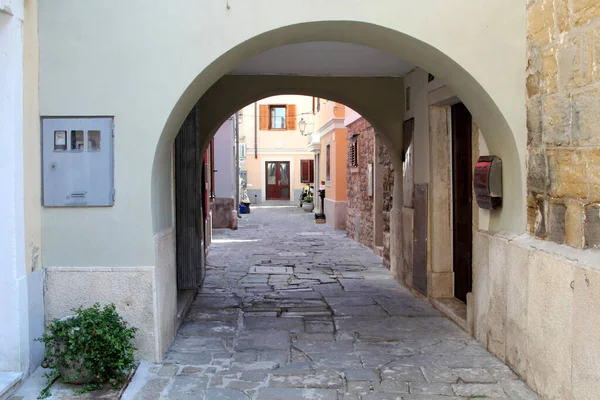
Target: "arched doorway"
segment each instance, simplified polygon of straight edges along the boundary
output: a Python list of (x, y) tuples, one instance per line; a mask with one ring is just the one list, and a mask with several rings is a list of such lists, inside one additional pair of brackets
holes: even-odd
[[(280, 4), (233, 5), (229, 12), (216, 6), (203, 11), (202, 5), (191, 3), (166, 10), (152, 7), (134, 11), (130, 8), (115, 16), (107, 5), (93, 11), (64, 7), (42, 6), (41, 29), (47, 33), (42, 44), (43, 73), (41, 79), (45, 94), (40, 102), (43, 115), (115, 115), (117, 153), (115, 158), (117, 199), (114, 207), (101, 210), (82, 210), (77, 214), (63, 210), (43, 210), (46, 266), (82, 266), (82, 280), (90, 266), (132, 267), (149, 266), (143, 272), (150, 283), (144, 302), (134, 313), (149, 309), (155, 317), (149, 327), (147, 357), (157, 358), (175, 332), (171, 317), (174, 313), (173, 258), (163, 249), (172, 248), (172, 199), (170, 195), (170, 147), (183, 121), (193, 106), (225, 75), (246, 59), (265, 50), (288, 44), (328, 40), (363, 45), (397, 56), (425, 69), (441, 79), (460, 97), (480, 124), (491, 152), (500, 156), (508, 167), (505, 173), (505, 206), (491, 219), (490, 229), (520, 232), (524, 229), (523, 165), (524, 119), (520, 97), (522, 61), (512, 45), (508, 47), (505, 28), (491, 21), (507, 13), (505, 2), (475, 8), (467, 4), (451, 11), (446, 5), (424, 4), (417, 7), (400, 4), (388, 4), (387, 17), (357, 4), (342, 8), (326, 5), (318, 17), (306, 9), (292, 15)], [(64, 21), (74, 31), (88, 32), (87, 27), (105, 13), (114, 23), (112, 28), (101, 26), (90, 35), (113, 45), (97, 47), (94, 54), (86, 40), (60, 47), (55, 43), (63, 43), (62, 32), (49, 30), (52, 21)], [(122, 42), (123, 30), (129, 31), (129, 20), (142, 17), (153, 26), (152, 35), (141, 31), (131, 35), (127, 43)], [(72, 90), (82, 72), (99, 78), (112, 71), (112, 80), (95, 79), (76, 100)], [(459, 40), (449, 41), (449, 35), (459, 26), (475, 37), (486, 26), (489, 34), (477, 36), (467, 49)], [(444, 15), (433, 30), (423, 26), (422, 15)], [(395, 117), (389, 113), (378, 118), (375, 113), (369, 118), (383, 125)], [(253, 18), (262, 6), (273, 18)], [(511, 14), (504, 20), (520, 25), (520, 15)], [(59, 70), (59, 59), (78, 60)], [(78, 218), (85, 218), (86, 224), (70, 229)], [(146, 45), (151, 36), (155, 38), (152, 52)], [(52, 233), (58, 230), (67, 235), (60, 240)], [(50, 289), (46, 295), (60, 297), (60, 292)], [(495, 50), (482, 56), (479, 52), (491, 47)], [(204, 25), (189, 18), (200, 15)], [(226, 29), (231, 24), (245, 28), (237, 30)], [(399, 138), (389, 134), (386, 138), (391, 143)], [(112, 291), (107, 288), (99, 291), (103, 297)], [(48, 314), (62, 313), (58, 306)], [(57, 268), (52, 274), (60, 275), (64, 272)], [(390, 17), (403, 14), (402, 21)], [(481, 18), (471, 20), (473, 11)], [(352, 106), (351, 99), (339, 99)], [(402, 132), (400, 124), (393, 132)], [(334, 91), (327, 97), (336, 98)], [(158, 15), (168, 16), (163, 21)]]

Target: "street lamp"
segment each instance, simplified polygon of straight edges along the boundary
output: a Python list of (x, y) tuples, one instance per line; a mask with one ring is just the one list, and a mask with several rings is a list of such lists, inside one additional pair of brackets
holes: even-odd
[(298, 124), (298, 129), (303, 136), (306, 128), (306, 123), (302, 117)]

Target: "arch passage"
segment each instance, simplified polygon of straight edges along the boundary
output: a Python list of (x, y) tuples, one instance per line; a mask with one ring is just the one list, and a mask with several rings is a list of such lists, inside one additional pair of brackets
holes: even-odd
[[(383, 88), (365, 87), (354, 99), (351, 94), (327, 83), (340, 79), (360, 79), (356, 78), (321, 78), (269, 76), (223, 76), (223, 71), (229, 71), (253, 54), (281, 45), (306, 41), (335, 40), (364, 45), (389, 52), (429, 71), (444, 81), (466, 106), (480, 126), (491, 154), (497, 155), (504, 160), (504, 187), (505, 199), (502, 210), (493, 214), (490, 220), (490, 230), (497, 231), (506, 230), (521, 233), (525, 226), (525, 211), (522, 162), (523, 156), (519, 151), (515, 137), (505, 117), (484, 87), (460, 65), (445, 54), (428, 44), (400, 32), (379, 26), (360, 22), (327, 21), (292, 25), (265, 32), (249, 39), (228, 51), (215, 60), (191, 82), (173, 109), (166, 123), (157, 146), (153, 168), (152, 190), (154, 194), (164, 192), (155, 188), (156, 183), (165, 182), (160, 177), (168, 159), (168, 149), (182, 121), (196, 101), (210, 111), (222, 106), (230, 113), (259, 98), (277, 94), (292, 93), (326, 97), (349, 105), (360, 111), (371, 103), (365, 100), (379, 98), (390, 93)], [(380, 112), (373, 110), (372, 114), (365, 112), (368, 119), (379, 125), (387, 144), (395, 149), (401, 149), (401, 134), (387, 132), (402, 132), (402, 122), (397, 116), (398, 112)], [(220, 111), (218, 119), (208, 112), (206, 125), (202, 122), (204, 135), (208, 136), (218, 128), (218, 122), (226, 118), (225, 111)], [(163, 209), (156, 206), (165, 203), (152, 196), (153, 221), (160, 221)], [(154, 223), (154, 232), (160, 231), (161, 226)], [(395, 94), (398, 99), (403, 94)], [(209, 99), (219, 101), (209, 103)]]

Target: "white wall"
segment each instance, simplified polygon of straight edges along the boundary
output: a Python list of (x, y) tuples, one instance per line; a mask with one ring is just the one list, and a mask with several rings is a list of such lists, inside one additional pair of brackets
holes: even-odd
[[(0, 198), (0, 266), (0, 356), (0, 371), (20, 371), (27, 372), (39, 363), (43, 347), (32, 340), (41, 335), (43, 327), (42, 273), (39, 269), (32, 273), (28, 273), (30, 268), (35, 268), (36, 259), (26, 259), (26, 246), (24, 170), (24, 115), (31, 116), (28, 110), (23, 110), (24, 72), (24, 38), (23, 34), (25, 13), (23, 1), (14, 1), (2, 0), (0, 4), (0, 53), (2, 57), (0, 64), (0, 152), (0, 180), (2, 191)], [(37, 107), (35, 103), (38, 99), (32, 98), (31, 108), (36, 115)], [(35, 227), (36, 222), (32, 221), (31, 226)], [(27, 184), (40, 184), (28, 181)], [(34, 216), (36, 210), (31, 210)]]
[(234, 123), (233, 118), (229, 118), (218, 130), (214, 138), (214, 169), (216, 170), (214, 174), (215, 180), (215, 196), (218, 198), (228, 198), (235, 197), (234, 166), (234, 147), (235, 145), (233, 127)]

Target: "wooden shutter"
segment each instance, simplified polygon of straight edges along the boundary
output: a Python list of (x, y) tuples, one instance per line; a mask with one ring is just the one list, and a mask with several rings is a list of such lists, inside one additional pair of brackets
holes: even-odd
[(294, 104), (288, 104), (286, 107), (286, 129), (289, 130), (296, 130), (296, 105)]
[(331, 181), (330, 177), (331, 167), (331, 146), (329, 143), (326, 147), (326, 181)]
[(301, 183), (309, 183), (310, 181), (310, 166), (309, 164), (311, 160), (301, 160)]
[(262, 130), (268, 130), (269, 128), (269, 105), (259, 105), (259, 129)]
[(308, 182), (313, 182), (314, 178), (314, 160), (308, 160), (309, 162), (309, 173)]

